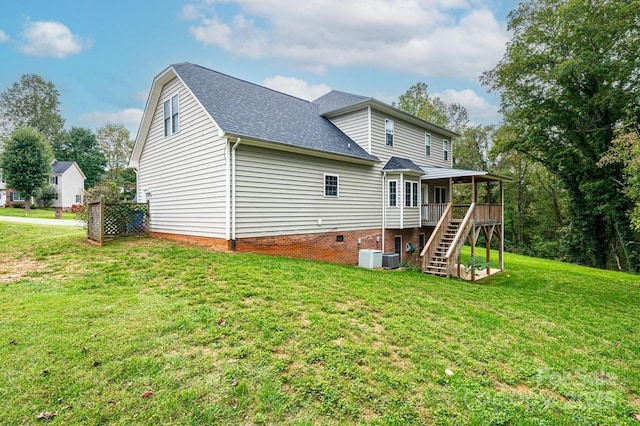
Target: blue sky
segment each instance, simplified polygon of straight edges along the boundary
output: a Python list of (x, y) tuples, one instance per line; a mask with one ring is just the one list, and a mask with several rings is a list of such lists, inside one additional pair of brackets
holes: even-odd
[(60, 92), (61, 109), (67, 127), (80, 126), (95, 129), (109, 122), (124, 124), (135, 136), (153, 77), (172, 63), (188, 61), (310, 100), (332, 89), (374, 97), (390, 103), (417, 81), (428, 83), (430, 93), (439, 95), (448, 102), (460, 102), (468, 108), (473, 123), (494, 123), (499, 121), (498, 99), (478, 84), (479, 73), (493, 67), (503, 54), (509, 35), (506, 29), (506, 16), (517, 4), (516, 0), (308, 0), (300, 3), (289, 0), (123, 0), (101, 1), (73, 0), (25, 0), (6, 2), (0, 15), (0, 90), (4, 90), (26, 73), (34, 73), (52, 81)]

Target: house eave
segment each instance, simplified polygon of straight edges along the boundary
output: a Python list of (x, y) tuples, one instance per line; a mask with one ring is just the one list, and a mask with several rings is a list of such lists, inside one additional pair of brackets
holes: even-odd
[(247, 145), (277, 150), (287, 152), (335, 160), (352, 163), (359, 164), (373, 165), (379, 162), (379, 158), (375, 157), (368, 159), (341, 154), (307, 148), (293, 146), (289, 144), (257, 138), (252, 136), (235, 133), (226, 133), (225, 135), (229, 142), (234, 142), (238, 137), (242, 138), (242, 144)]

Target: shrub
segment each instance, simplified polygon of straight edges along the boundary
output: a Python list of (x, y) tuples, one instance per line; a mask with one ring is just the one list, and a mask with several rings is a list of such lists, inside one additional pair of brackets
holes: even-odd
[(25, 205), (25, 203), (23, 202), (13, 202), (12, 205), (13, 208), (22, 209), (24, 209)]

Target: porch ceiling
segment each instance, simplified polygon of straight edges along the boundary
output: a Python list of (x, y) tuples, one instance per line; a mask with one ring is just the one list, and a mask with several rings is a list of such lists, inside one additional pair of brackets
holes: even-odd
[(478, 171), (458, 169), (437, 168), (427, 167), (421, 167), (425, 174), (421, 176), (421, 180), (436, 180), (453, 178), (455, 183), (471, 183), (474, 177), (476, 182), (497, 181), (504, 181), (509, 182), (514, 180), (510, 177), (484, 171)]

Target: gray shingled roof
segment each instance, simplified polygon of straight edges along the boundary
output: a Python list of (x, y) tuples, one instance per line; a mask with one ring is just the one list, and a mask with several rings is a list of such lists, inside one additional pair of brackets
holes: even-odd
[(248, 82), (190, 63), (179, 63), (171, 66), (224, 132), (242, 137), (278, 143), (290, 146), (374, 161), (379, 159), (366, 151), (341, 131), (327, 119), (322, 117), (316, 104)]
[(367, 101), (373, 100), (373, 98), (357, 95), (334, 90), (313, 101), (314, 104), (318, 105), (320, 114), (324, 115), (329, 112), (338, 110)]
[(70, 167), (75, 163), (71, 161), (55, 161), (52, 166), (52, 173), (55, 174), (62, 174)]
[(424, 173), (423, 169), (419, 166), (412, 162), (411, 160), (393, 156), (395, 157), (391, 157), (383, 168), (383, 170), (387, 171), (398, 170), (409, 170), (421, 173)]

